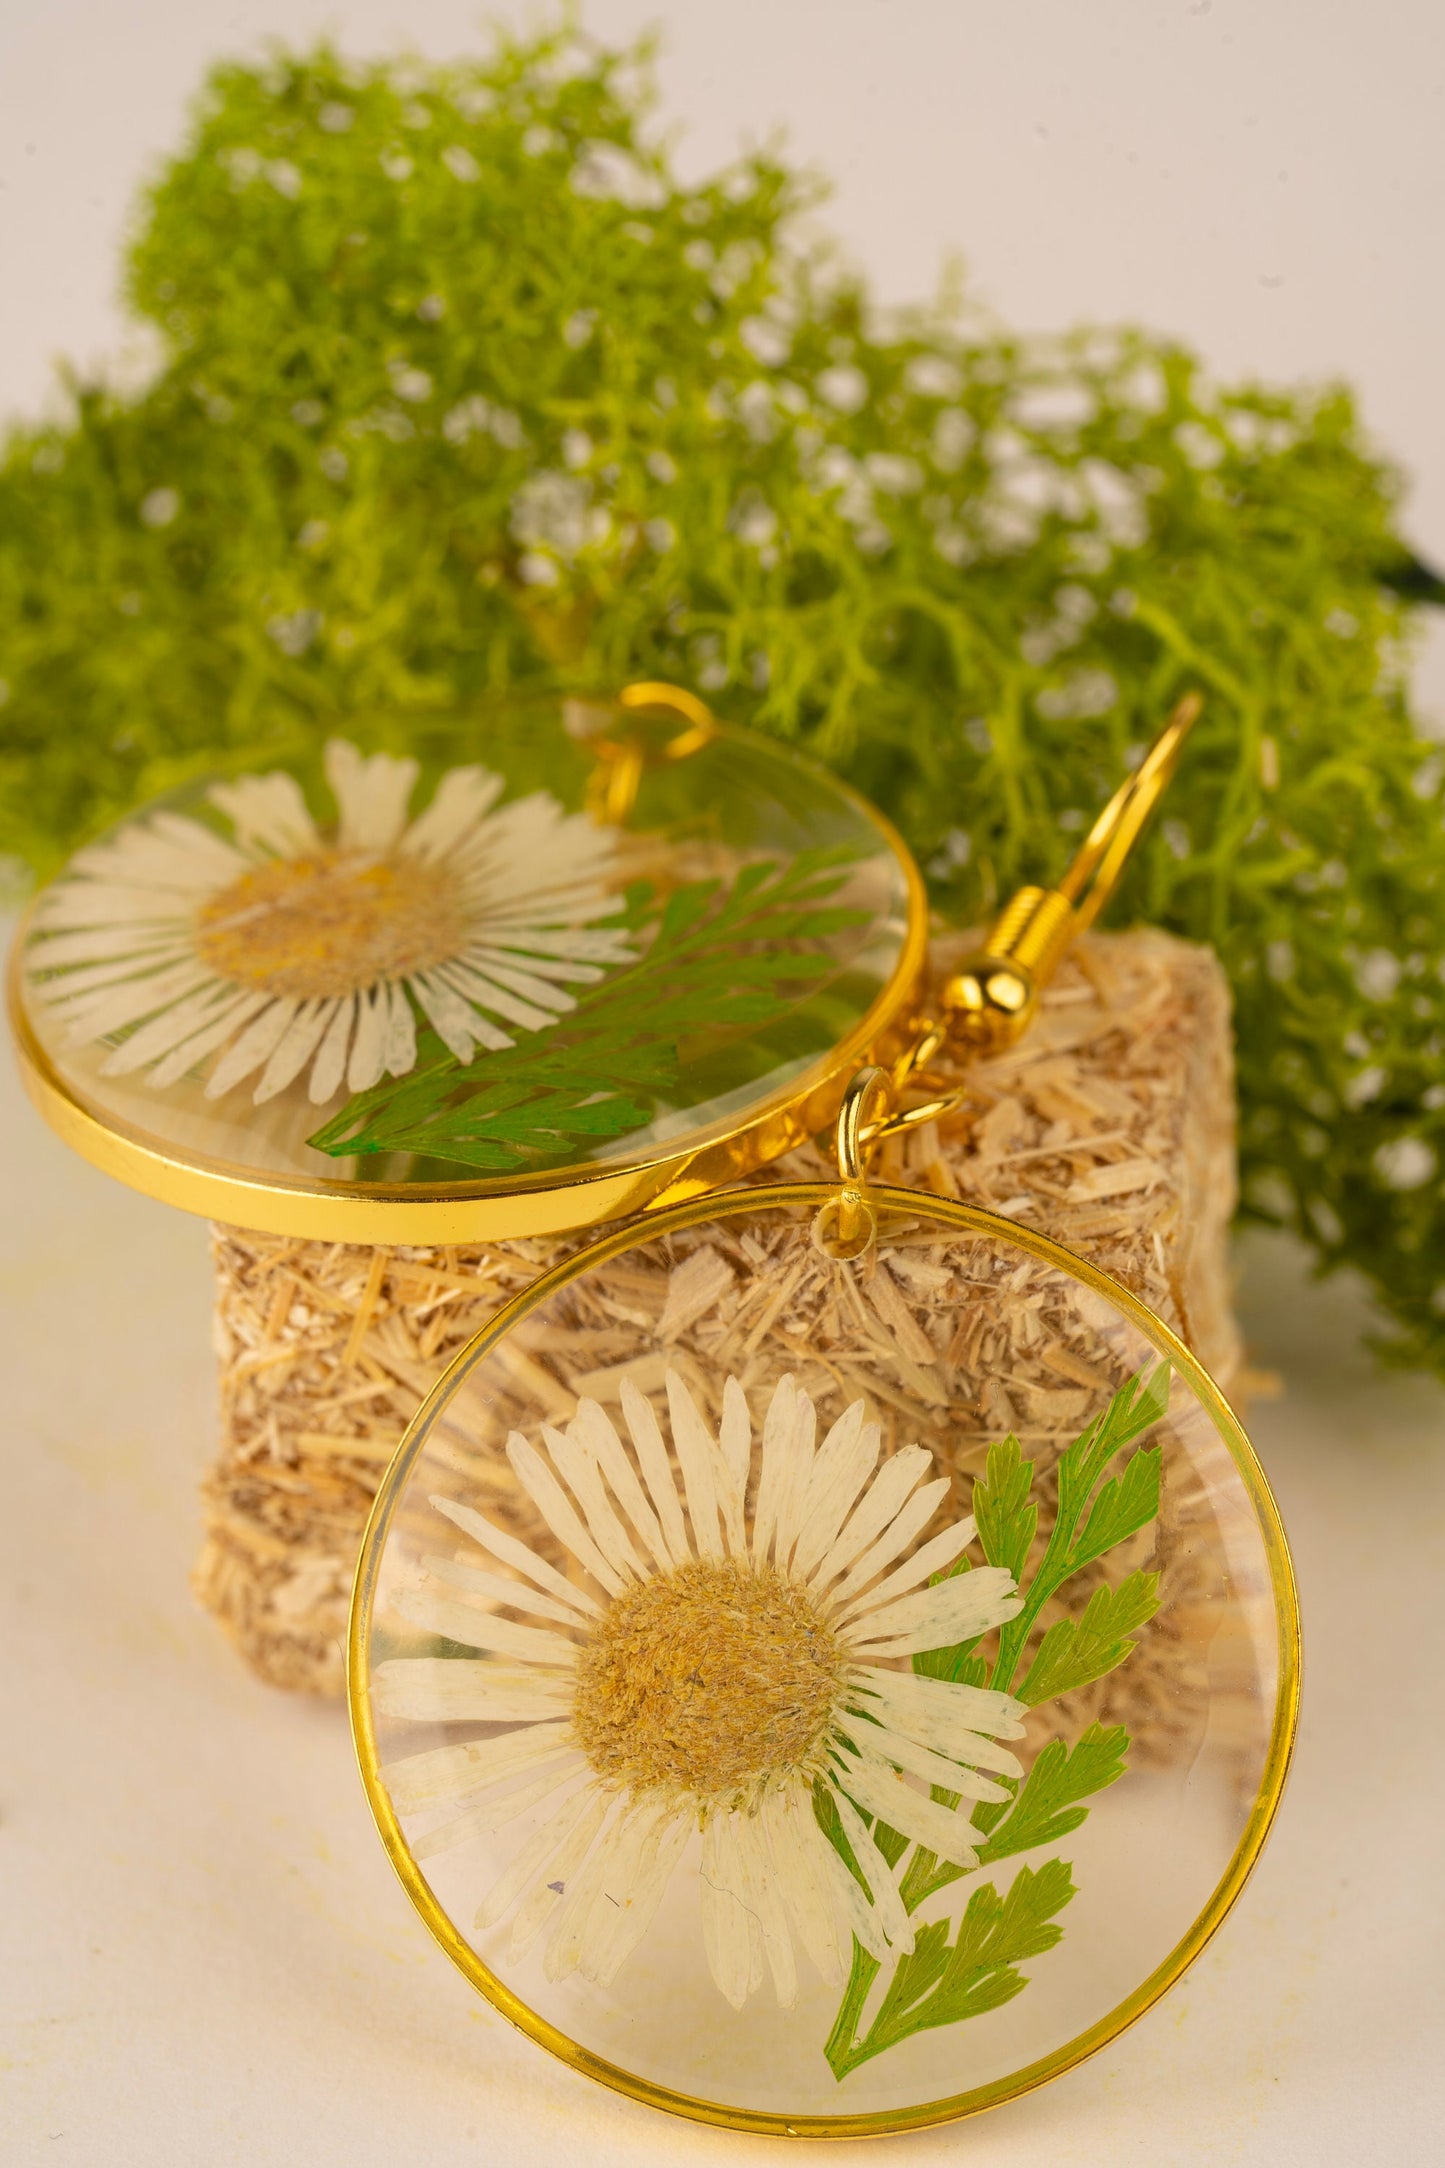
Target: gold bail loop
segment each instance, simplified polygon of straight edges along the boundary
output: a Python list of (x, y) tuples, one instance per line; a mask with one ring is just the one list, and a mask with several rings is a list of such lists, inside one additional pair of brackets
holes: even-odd
[(616, 697), (615, 707), (640, 723), (649, 714), (681, 722), (683, 727), (660, 744), (650, 743), (639, 728), (623, 734), (586, 730), (584, 739), (598, 761), (587, 790), (587, 811), (601, 824), (620, 826), (626, 822), (634, 807), (643, 774), (648, 766), (669, 765), (682, 760), (704, 747), (716, 734), (717, 724), (708, 707), (687, 689), (660, 681), (638, 681), (625, 686)]
[(835, 1128), (835, 1155), (843, 1187), (815, 1216), (813, 1227), (814, 1244), (823, 1254), (836, 1260), (851, 1260), (867, 1252), (876, 1237), (876, 1215), (863, 1193), (870, 1149), (896, 1105), (897, 1093), (893, 1077), (879, 1065), (867, 1065), (852, 1078), (844, 1093)]
[(835, 1137), (835, 1157), (844, 1182), (857, 1183), (866, 1179), (869, 1149), (881, 1133), (882, 1125), (893, 1110), (897, 1096), (891, 1075), (880, 1066), (870, 1065), (859, 1071), (847, 1086), (837, 1119)]

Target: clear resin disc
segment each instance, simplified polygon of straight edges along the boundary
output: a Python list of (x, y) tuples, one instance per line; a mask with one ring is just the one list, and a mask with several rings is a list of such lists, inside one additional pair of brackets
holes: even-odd
[(737, 2128), (838, 2135), (945, 2121), (1025, 2091), (1107, 2042), (1176, 1979), (1220, 1921), (1258, 1854), (1283, 1785), (1298, 1704), (1297, 1617), (1287, 1550), (1265, 1482), (1229, 1405), (1178, 1340), (1126, 1291), (1043, 1237), (965, 1205), (875, 1188), (878, 1242), (856, 1261), (837, 1261), (814, 1238), (828, 1189), (793, 1184), (694, 1202), (593, 1245), (512, 1303), (452, 1366), (412, 1424), (382, 1487), (361, 1559), (352, 1621), (351, 1694), (362, 1771), (384, 1840), (417, 1908), (474, 1985), (535, 2039), (590, 2075), (658, 2106)]
[(42, 1112), (86, 1155), (142, 1189), (209, 1216), (282, 1234), (364, 1242), (486, 1240), (591, 1226), (750, 1172), (817, 1126), (818, 1107), (910, 996), (923, 956), (926, 914), (918, 874), (888, 823), (827, 772), (761, 739), (706, 721), (681, 735), (670, 716), (539, 696), (451, 714), (360, 718), (292, 761), (191, 782), (83, 848), (37, 898), (15, 947), (10, 999), (25, 1075)]

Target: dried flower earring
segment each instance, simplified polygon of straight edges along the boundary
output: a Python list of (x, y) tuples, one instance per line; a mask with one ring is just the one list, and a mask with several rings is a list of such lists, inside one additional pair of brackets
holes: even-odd
[[(874, 1181), (873, 1155), (947, 1114), (954, 1094), (932, 1072), (944, 1048), (994, 1050), (1020, 1036), (1071, 937), (1097, 913), (1176, 761), (1195, 708), (1188, 700), (1090, 834), (1058, 891), (1025, 890), (892, 1056), (856, 1070), (832, 1122), (833, 1176), (694, 1195), (622, 1228), (546, 1272), (466, 1346), (425, 1402), (383, 1482), (362, 1552), (352, 1616), (350, 1691), (361, 1768), (385, 1843), (413, 1900), (455, 1962), (505, 2014), (579, 2070), (650, 2103), (733, 2128), (822, 2135), (903, 2129), (973, 2112), (1065, 2070), (1136, 2017), (1183, 1971), (1228, 1908), (1259, 1852), (1283, 1786), (1298, 1706), (1297, 1617), (1287, 1549), (1266, 1484), (1235, 1416), (1200, 1364), (1137, 1297), (1039, 1232), (957, 1201)], [(1070, 1428), (1062, 1428), (1060, 1378), (1073, 1381)]]

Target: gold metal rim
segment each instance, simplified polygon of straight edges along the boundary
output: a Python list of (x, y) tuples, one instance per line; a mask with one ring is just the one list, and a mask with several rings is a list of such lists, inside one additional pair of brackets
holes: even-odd
[(1126, 1287), (1050, 1238), (976, 1207), (892, 1187), (871, 1187), (863, 1193), (875, 1209), (925, 1216), (946, 1225), (999, 1238), (1064, 1272), (1113, 1303), (1177, 1367), (1214, 1422), (1237, 1468), (1259, 1521), (1268, 1558), (1278, 1627), (1278, 1676), (1273, 1723), (1258, 1795), (1231, 1861), (1192, 1928), (1129, 1998), (1054, 2053), (985, 2086), (912, 2108), (848, 2116), (748, 2111), (680, 2093), (629, 2072), (580, 2046), (532, 2010), (485, 1966), (454, 1928), (417, 1868), (380, 1779), (368, 1689), (371, 1619), (378, 1563), (407, 1478), (455, 1384), (480, 1362), (514, 1325), (572, 1280), (630, 1247), (703, 1220), (784, 1207), (817, 1209), (837, 1195), (836, 1184), (785, 1184), (685, 1202), (647, 1221), (620, 1228), (547, 1272), (505, 1306), (446, 1368), (409, 1424), (377, 1493), (362, 1541), (349, 1614), (347, 1681), (353, 1740), (363, 1783), (383, 1844), (401, 1883), (433, 1935), (474, 1987), (518, 2029), (576, 2071), (633, 2099), (694, 2121), (753, 2134), (821, 2138), (892, 2135), (962, 2119), (1019, 2097), (1071, 2069), (1118, 2037), (1179, 1979), (1218, 1929), (1257, 1861), (1284, 1791), (1298, 1724), (1301, 1683), (1300, 1627), (1296, 1584), (1286, 1537), (1270, 1487), (1241, 1423), (1215, 1381), (1175, 1334)]
[(660, 1145), (636, 1157), (496, 1180), (401, 1186), (268, 1176), (233, 1162), (167, 1151), (139, 1130), (99, 1110), (61, 1076), (38, 1040), (24, 1006), (21, 962), (31, 914), (24, 914), (12, 940), (7, 977), (7, 1007), (23, 1081), (30, 1098), (50, 1127), (82, 1157), (130, 1187), (191, 1213), (264, 1233), (358, 1244), (483, 1242), (564, 1233), (663, 1210), (685, 1199), (723, 1188), (771, 1161), (826, 1125), (836, 1111), (837, 1088), (904, 1008), (920, 977), (926, 956), (929, 906), (921, 873), (896, 827), (861, 794), (817, 764), (745, 730), (717, 724), (717, 737), (765, 745), (769, 756), (818, 775), (865, 819), (904, 873), (907, 924), (894, 971), (848, 1036), (745, 1113), (704, 1127), (684, 1144)]

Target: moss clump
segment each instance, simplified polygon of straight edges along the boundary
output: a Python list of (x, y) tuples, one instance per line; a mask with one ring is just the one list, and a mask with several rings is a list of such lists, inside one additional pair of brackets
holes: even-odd
[(106, 818), (227, 750), (282, 752), (346, 715), (468, 698), (517, 683), (667, 674), (702, 686), (728, 715), (802, 743), (841, 768), (900, 820), (951, 912), (979, 914), (1016, 880), (1057, 872), (1075, 834), (1181, 688), (1200, 683), (1209, 701), (1171, 805), (1133, 871), (1123, 906), (1219, 947), (1237, 990), (1247, 1209), (1300, 1228), (1328, 1264), (1348, 1257), (1375, 1276), (1407, 1355), (1445, 1363), (1445, 1243), (1437, 1156), (1445, 1129), (1441, 765), (1413, 730), (1399, 664), (1407, 607), (1380, 578), (1400, 563), (1392, 476), (1366, 452), (1346, 393), (1211, 388), (1186, 350), (1127, 329), (1026, 341), (975, 325), (963, 305), (883, 326), (858, 285), (797, 241), (812, 185), (777, 156), (750, 156), (701, 186), (682, 187), (649, 137), (645, 59), (558, 32), (457, 67), (349, 66), (327, 50), (214, 73), (185, 148), (152, 192), (130, 260), (130, 296), (163, 342), (158, 373), (138, 397), (77, 384), (68, 424), (13, 432), (0, 469), (0, 672), (5, 680), (0, 847), (42, 874)]

